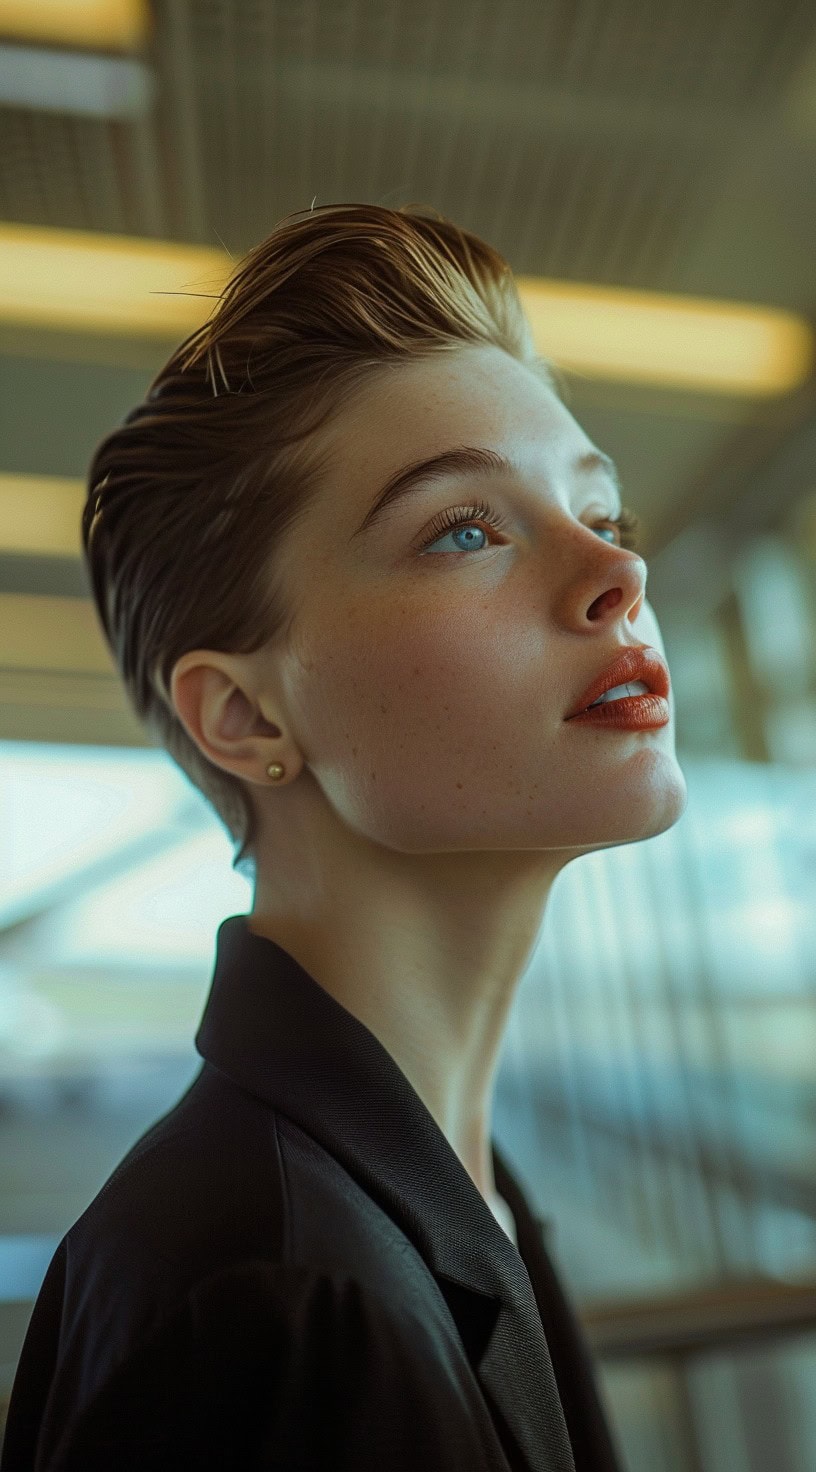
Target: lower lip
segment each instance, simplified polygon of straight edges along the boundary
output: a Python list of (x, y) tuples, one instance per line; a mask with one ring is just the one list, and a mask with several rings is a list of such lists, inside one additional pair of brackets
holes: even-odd
[(631, 696), (601, 704), (569, 718), (570, 723), (585, 724), (620, 730), (640, 730), (655, 729), (665, 726), (671, 720), (668, 702), (665, 698), (652, 694)]

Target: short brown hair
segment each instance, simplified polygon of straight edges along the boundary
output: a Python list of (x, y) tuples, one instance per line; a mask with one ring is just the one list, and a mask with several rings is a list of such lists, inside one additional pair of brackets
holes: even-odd
[(495, 249), (427, 207), (335, 204), (290, 214), (236, 265), (208, 321), (180, 345), (154, 379), (141, 403), (97, 446), (90, 467), (82, 523), (84, 554), (98, 614), (131, 703), (156, 744), (162, 745), (213, 807), (238, 846), (232, 868), (255, 861), (256, 817), (245, 783), (208, 761), (177, 718), (168, 690), (176, 661), (193, 647), (248, 654), (287, 632), (290, 617), (274, 575), (273, 557), (288, 528), (318, 488), (320, 470), (307, 438), (340, 410), (382, 363), (413, 360), (469, 342), (498, 346), (554, 383), (548, 361), (537, 355), (509, 265)]

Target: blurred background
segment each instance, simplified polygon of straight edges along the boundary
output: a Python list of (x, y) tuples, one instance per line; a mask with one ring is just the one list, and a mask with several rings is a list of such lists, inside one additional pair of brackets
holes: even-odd
[(628, 1472), (806, 1472), (816, 1467), (816, 400), (812, 327), (816, 296), (816, 8), (799, 0), (380, 0), (0, 0), (0, 1397), (8, 1394), (33, 1301), (55, 1246), (135, 1139), (175, 1102), (201, 1064), (192, 1041), (209, 988), (217, 924), (252, 907), (250, 883), (231, 870), (232, 845), (201, 797), (132, 716), (97, 623), (79, 556), (83, 479), (94, 445), (139, 399), (174, 345), (203, 320), (232, 263), (291, 211), (342, 201), (430, 204), (499, 248), (516, 272), (541, 351), (562, 365), (572, 414), (619, 466), (625, 502), (637, 510), (676, 693), (678, 744), (690, 805), (676, 828), (648, 842), (589, 856), (562, 874), (510, 1021), (496, 1091), (496, 1133), (550, 1229), (551, 1250), (586, 1324)]

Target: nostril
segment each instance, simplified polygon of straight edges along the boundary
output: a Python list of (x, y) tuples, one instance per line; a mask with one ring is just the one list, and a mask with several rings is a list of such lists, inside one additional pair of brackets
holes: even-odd
[(615, 608), (622, 598), (622, 592), (620, 588), (614, 588), (608, 590), (593, 601), (587, 612), (587, 618), (592, 621), (599, 619), (607, 609)]

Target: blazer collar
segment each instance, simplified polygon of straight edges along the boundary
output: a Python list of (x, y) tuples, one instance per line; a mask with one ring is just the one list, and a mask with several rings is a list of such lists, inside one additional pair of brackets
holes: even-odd
[[(278, 943), (250, 931), (247, 914), (226, 918), (218, 928), (213, 981), (194, 1043), (200, 1055), (239, 1085), (282, 1112), (327, 1149), (402, 1228), (438, 1278), (455, 1319), (464, 1315), (462, 1289), (472, 1311), (471, 1294), (496, 1300), (474, 1371), (511, 1428), (531, 1472), (574, 1472), (574, 1463), (551, 1360), (531, 1284), (523, 1259), (500, 1226), (458, 1156), (392, 1056), (368, 1028), (334, 998)], [(513, 1178), (494, 1141), (492, 1147), (497, 1183)]]

